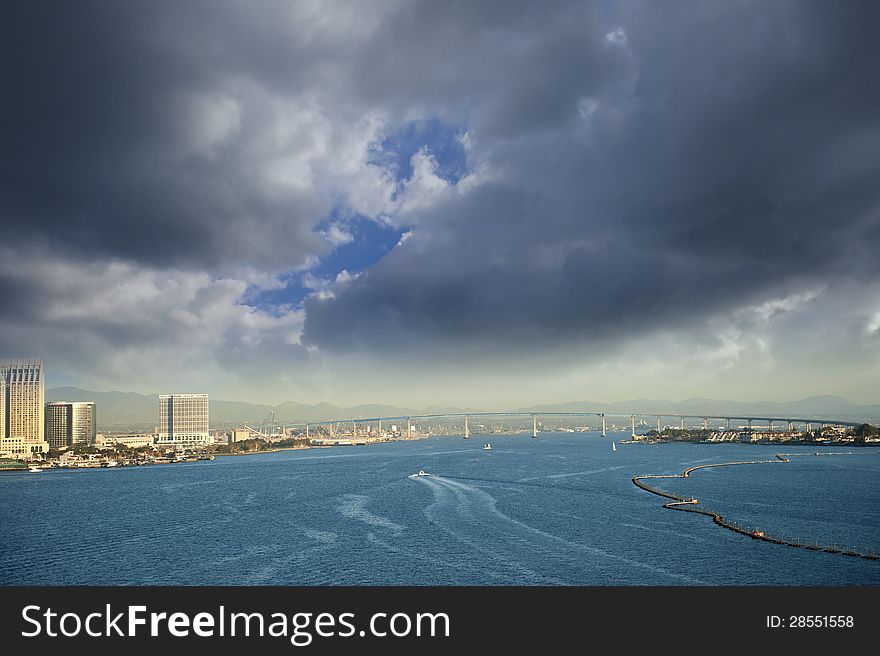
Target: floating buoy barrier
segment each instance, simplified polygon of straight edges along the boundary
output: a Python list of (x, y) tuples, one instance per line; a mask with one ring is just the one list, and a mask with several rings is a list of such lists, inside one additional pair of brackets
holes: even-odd
[(643, 482), (648, 479), (689, 478), (690, 473), (702, 469), (742, 465), (789, 463), (791, 457), (804, 457), (838, 455), (852, 455), (852, 452), (840, 453), (818, 453), (812, 454), (776, 454), (775, 459), (765, 460), (739, 461), (701, 465), (689, 468), (677, 475), (646, 475), (633, 477), (632, 482), (641, 489), (671, 501), (662, 506), (667, 509), (700, 514), (711, 517), (714, 523), (729, 530), (758, 540), (786, 546), (862, 558), (870, 560), (879, 560), (880, 556), (873, 552), (864, 552), (854, 549), (845, 549), (834, 546), (824, 546), (817, 544), (806, 544), (798, 540), (793, 540), (772, 536), (762, 529), (755, 527), (747, 527), (725, 518), (716, 512), (705, 508), (698, 507), (699, 502), (696, 498), (677, 495), (654, 487)]

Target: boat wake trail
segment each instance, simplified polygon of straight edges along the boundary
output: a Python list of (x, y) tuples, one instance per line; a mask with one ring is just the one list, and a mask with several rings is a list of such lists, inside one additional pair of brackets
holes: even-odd
[(557, 474), (553, 474), (523, 478), (517, 480), (517, 482), (526, 482), (543, 479), (554, 480), (558, 480), (571, 477), (586, 476), (622, 469), (626, 465), (620, 465), (618, 466), (612, 466), (599, 469), (590, 470)]
[(495, 581), (531, 584), (575, 584), (588, 580), (611, 584), (633, 579), (633, 567), (642, 570), (636, 580), (645, 581), (644, 571), (650, 572), (649, 580), (655, 584), (674, 583), (700, 584), (705, 583), (691, 577), (592, 546), (564, 539), (508, 515), (498, 509), (496, 499), (485, 490), (441, 476), (434, 475), (412, 479), (429, 487), (434, 499), (424, 510), (427, 519), (457, 540), (471, 556), (477, 551), (481, 556), (482, 573)]
[(404, 531), (404, 527), (383, 516), (377, 515), (367, 510), (366, 507), (370, 500), (369, 498), (361, 495), (353, 494), (346, 494), (341, 497), (341, 501), (337, 508), (342, 515), (348, 518), (356, 520), (371, 526), (384, 528), (396, 532)]

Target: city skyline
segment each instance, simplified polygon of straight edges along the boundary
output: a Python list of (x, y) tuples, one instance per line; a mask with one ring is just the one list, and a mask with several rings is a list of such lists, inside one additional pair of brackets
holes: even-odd
[(643, 2), (441, 3), (405, 0), (386, 3), (154, 4), (120, 7), (113, 2), (87, 1), (66, 12), (35, 2), (5, 5), (0, 15), (11, 28), (2, 69), (10, 100), (1, 107), (4, 183), (0, 203), (0, 355), (43, 357), (48, 386), (124, 391), (201, 390), (216, 398), (274, 405), (283, 402), (501, 408), (581, 400), (710, 398), (778, 402), (832, 394), (859, 404), (876, 404), (880, 373), (880, 196), (875, 71), (880, 48), (871, 30), (880, 10), (870, 3), (670, 3), (661, 9)]

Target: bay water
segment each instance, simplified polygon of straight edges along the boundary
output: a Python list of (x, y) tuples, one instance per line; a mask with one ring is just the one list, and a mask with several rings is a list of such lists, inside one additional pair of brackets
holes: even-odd
[[(716, 462), (769, 459), (780, 451), (803, 454), (790, 462), (697, 470), (687, 479), (649, 481), (652, 485), (697, 499), (726, 517), (782, 537), (880, 552), (880, 449), (736, 444), (620, 444), (615, 452), (610, 444), (626, 434), (544, 433), (534, 440), (530, 435), (453, 436), (361, 446), (305, 449), (161, 466), (9, 473), (0, 474), (0, 585), (166, 585), (449, 585), (880, 585), (880, 562), (769, 544), (718, 527), (706, 516), (663, 509), (663, 500), (632, 485), (632, 476), (649, 474), (680, 474), (686, 467)], [(851, 455), (814, 457), (816, 451)], [(413, 477), (421, 469), (430, 475)]]

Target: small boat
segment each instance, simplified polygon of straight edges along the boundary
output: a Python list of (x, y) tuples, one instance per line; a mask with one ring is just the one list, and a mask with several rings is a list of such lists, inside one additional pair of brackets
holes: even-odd
[(43, 469), (37, 466), (31, 466), (28, 468), (29, 472), (36, 473), (40, 473), (44, 470)]
[(617, 451), (617, 448), (615, 442), (612, 442), (612, 449), (613, 451)]
[(419, 470), (419, 471), (417, 474), (417, 476), (421, 477), (428, 476), (430, 475), (423, 470)]
[(492, 448), (491, 444), (490, 443), (486, 443), (482, 448), (484, 450), (491, 450)]

